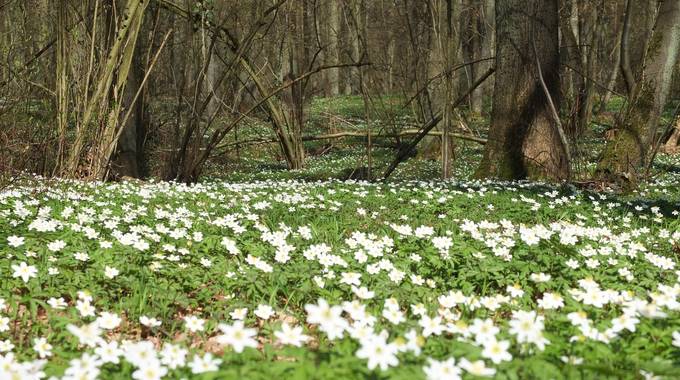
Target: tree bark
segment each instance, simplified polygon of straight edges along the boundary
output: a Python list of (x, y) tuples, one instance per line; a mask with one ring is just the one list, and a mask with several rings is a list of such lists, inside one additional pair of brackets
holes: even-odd
[[(124, 80), (119, 78), (126, 78), (129, 67), (129, 63), (130, 55), (136, 41), (135, 25), (138, 25), (147, 3), (140, 0), (128, 0), (123, 15), (121, 24), (116, 30), (116, 37), (109, 51), (98, 78), (92, 95), (85, 106), (76, 132), (76, 136), (69, 155), (65, 175), (76, 176), (81, 162), (81, 155), (88, 138), (94, 117), (101, 116), (96, 114), (97, 109), (109, 101), (111, 92), (116, 93), (111, 86), (117, 86), (119, 91), (124, 89)], [(104, 127), (100, 134), (104, 137), (97, 140), (100, 150), (94, 160), (93, 176), (98, 177), (104, 174), (106, 164), (110, 157), (106, 152), (111, 147), (106, 144), (116, 143), (109, 139), (115, 134), (116, 126), (111, 124), (110, 116), (108, 120), (100, 120)], [(114, 80), (117, 75), (118, 79), (114, 85)]]
[[(484, 0), (481, 8), (482, 16), (480, 20), (481, 25), (480, 30), (481, 54), (481, 58), (487, 58), (493, 55), (495, 44), (495, 0)], [(489, 81), (482, 84), (473, 94), (473, 109), (480, 115), (483, 110), (484, 100), (492, 94), (493, 88), (493, 82)], [(492, 65), (492, 61), (484, 61), (475, 65), (475, 72), (483, 73)]]
[[(464, 36), (464, 40), (468, 41), (467, 49), (468, 55), (463, 57), (465, 61), (476, 61), (484, 57), (484, 46), (488, 37), (488, 29), (486, 25), (485, 11), (485, 6), (484, 2), (474, 1), (467, 0), (465, 4), (465, 12), (462, 17), (470, 19), (467, 29), (468, 36)], [(481, 115), (482, 110), (483, 90), (481, 86), (470, 95), (470, 109), (473, 114), (477, 116)], [(472, 81), (480, 73), (485, 71), (484, 66), (489, 64), (486, 62), (481, 62), (470, 65), (469, 70), (469, 81)]]
[[(550, 108), (550, 99), (559, 106), (560, 93), (559, 86), (558, 0), (508, 0), (496, 2), (496, 68), (492, 116), (488, 143), (485, 147), (484, 156), (476, 176), (506, 179), (538, 178), (561, 180), (569, 178), (570, 170), (567, 149), (561, 141), (553, 112)], [(543, 89), (539, 75), (539, 65), (547, 92)]]
[(678, 117), (676, 121), (675, 126), (669, 137), (664, 144), (661, 149), (664, 153), (671, 154), (675, 154), (680, 153), (680, 117)]
[(133, 109), (131, 115), (124, 125), (121, 126), (123, 129), (118, 140), (116, 151), (111, 163), (112, 169), (112, 173), (116, 177), (124, 177), (140, 178), (141, 174), (139, 158), (138, 141), (139, 130), (145, 129), (144, 122), (144, 113), (143, 96), (134, 101), (135, 96), (141, 84), (144, 73), (144, 67), (141, 61), (141, 49), (137, 46), (137, 53), (134, 54), (132, 64), (124, 91), (122, 114), (126, 113), (129, 109)]
[[(340, 32), (341, 13), (339, 1), (329, 1), (328, 45), (326, 49), (328, 60), (327, 65), (335, 65), (339, 64)], [(336, 96), (340, 94), (340, 68), (334, 68), (327, 71), (328, 85), (328, 94), (331, 96)]]
[[(601, 112), (605, 110), (611, 98), (612, 92), (616, 87), (617, 80), (619, 79), (621, 64), (621, 58), (622, 24), (620, 21), (619, 7), (615, 6), (613, 10), (613, 17), (605, 18), (604, 22), (609, 26), (614, 23), (615, 38), (613, 44), (613, 48), (610, 55), (603, 60), (605, 64), (601, 64), (600, 68), (606, 76), (605, 88), (601, 92), (600, 104), (598, 108), (597, 112)], [(606, 42), (607, 36), (607, 28), (600, 28), (599, 32), (601, 33), (600, 39)]]
[[(137, 165), (136, 126), (133, 116), (133, 124), (128, 124), (128, 120), (122, 120), (129, 109), (137, 113), (138, 109), (135, 104), (134, 97), (141, 88), (131, 88), (130, 74), (135, 80), (134, 66), (139, 69), (140, 64), (134, 65), (135, 58), (139, 56), (135, 53), (148, 2), (140, 1), (135, 6), (132, 0), (127, 2), (123, 17), (131, 20), (131, 24), (125, 34), (121, 34), (121, 30), (116, 27), (116, 45), (122, 38), (122, 48), (116, 64), (112, 69), (112, 75), (116, 77), (110, 88), (108, 116), (106, 123), (101, 129), (97, 139), (93, 146), (94, 153), (91, 176), (95, 179), (105, 179), (111, 174), (110, 167), (111, 162), (117, 149), (131, 158), (124, 162), (124, 169), (135, 177), (139, 177)], [(119, 146), (122, 133), (129, 133), (124, 142), (127, 146), (123, 147)], [(141, 85), (141, 74), (136, 79)]]
[(598, 33), (595, 31), (602, 27), (598, 20), (601, 20), (599, 13), (599, 6), (583, 0), (579, 0), (578, 5), (579, 16), (578, 21), (580, 58), (581, 76), (582, 76), (576, 99), (577, 121), (572, 137), (575, 140), (579, 139), (582, 134), (587, 130), (592, 115), (593, 107), (593, 98), (595, 71), (598, 47)]
[[(447, 136), (425, 136), (418, 151), (417, 157), (427, 159), (441, 159), (442, 167), (442, 177), (446, 178), (450, 176), (450, 168), (454, 143), (447, 133), (451, 131), (452, 115), (451, 105), (459, 88), (454, 88), (457, 83), (451, 69), (459, 61), (456, 61), (457, 53), (460, 49), (460, 36), (455, 26), (456, 14), (460, 13), (462, 3), (458, 0), (430, 0), (428, 6), (430, 13), (430, 46), (427, 58), (427, 75), (424, 79), (440, 77), (442, 79), (421, 87), (427, 87), (427, 91), (422, 91), (422, 104), (428, 107), (423, 106), (422, 118), (427, 121), (433, 117), (432, 112), (441, 111), (443, 117), (441, 125), (437, 125), (435, 129), (444, 131)], [(413, 91), (420, 91), (421, 84), (419, 82)]]
[(56, 114), (58, 134), (58, 148), (54, 173), (58, 173), (65, 156), (66, 148), (66, 138), (68, 118), (68, 85), (67, 70), (68, 54), (67, 7), (66, 0), (58, 0), (57, 17), (57, 40), (56, 63)]
[(651, 164), (653, 153), (650, 148), (658, 145), (658, 123), (669, 93), (674, 66), (677, 61), (680, 48), (680, 3), (676, 0), (663, 0), (661, 6), (645, 57), (645, 64), (626, 108), (623, 119), (616, 125), (616, 136), (606, 146), (597, 170), (601, 177), (619, 182), (623, 180), (633, 186)]
[(643, 69), (645, 62), (645, 57), (654, 28), (657, 14), (657, 4), (661, 4), (659, 0), (646, 1), (632, 0), (631, 13), (630, 38), (628, 42), (629, 46), (630, 65), (635, 78), (639, 77)]
[[(563, 64), (561, 68), (562, 86), (562, 92), (564, 96), (564, 102), (567, 108), (571, 110), (572, 115), (578, 114), (578, 92), (582, 85), (583, 79), (579, 73), (583, 73), (583, 68), (581, 62), (581, 51), (578, 38), (578, 29), (574, 24), (573, 19), (579, 17), (577, 5), (577, 0), (562, 0), (559, 14), (561, 39), (560, 44), (561, 49), (560, 53)], [(567, 126), (567, 132), (571, 137), (576, 136), (576, 132), (578, 128), (578, 117), (571, 117)]]

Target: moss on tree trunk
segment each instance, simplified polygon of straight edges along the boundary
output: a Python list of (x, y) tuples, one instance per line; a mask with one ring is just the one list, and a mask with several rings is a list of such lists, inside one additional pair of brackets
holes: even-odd
[(628, 182), (626, 186), (634, 186), (647, 171), (653, 158), (653, 148), (658, 146), (658, 123), (669, 93), (673, 69), (678, 57), (680, 46), (680, 2), (676, 0), (663, 0), (661, 4), (653, 33), (645, 57), (645, 64), (640, 78), (634, 88), (622, 119), (617, 123), (615, 137), (606, 146), (597, 168), (597, 175), (607, 180), (619, 182)]

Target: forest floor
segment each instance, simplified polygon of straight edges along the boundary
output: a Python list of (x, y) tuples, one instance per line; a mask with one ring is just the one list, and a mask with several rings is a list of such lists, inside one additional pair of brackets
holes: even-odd
[[(466, 142), (456, 161), (455, 180), (438, 181), (438, 162), (414, 159), (404, 163), (389, 183), (346, 180), (365, 158), (364, 148), (339, 145), (323, 155), (310, 157), (305, 170), (290, 172), (248, 151), (236, 163), (241, 171), (190, 186), (161, 182), (88, 183), (62, 180), (20, 179), (0, 192), (0, 378), (86, 378), (313, 379), (451, 379), (490, 376), (501, 379), (561, 379), (680, 378), (680, 164), (676, 156), (659, 156), (657, 178), (631, 194), (528, 182), (470, 181), (482, 149)], [(381, 172), (394, 151), (375, 148), (374, 171)]]
[[(281, 157), (277, 143), (233, 145), (240, 142), (275, 138), (269, 126), (257, 121), (253, 121), (228, 135), (224, 142), (225, 148), (220, 149), (206, 171), (207, 176), (236, 181), (287, 179), (305, 180), (350, 179), (370, 179), (380, 180), (398, 150), (411, 139), (380, 138), (380, 135), (399, 132), (407, 129), (414, 130), (420, 127), (413, 117), (411, 108), (403, 105), (405, 99), (386, 97), (371, 102), (370, 118), (366, 117), (363, 98), (356, 96), (340, 96), (329, 98), (315, 98), (309, 108), (305, 136), (312, 136), (340, 132), (365, 132), (370, 129), (372, 136), (371, 151), (367, 149), (366, 138), (353, 137), (305, 142), (305, 149), (308, 153), (305, 169), (290, 172)], [(574, 176), (576, 180), (588, 181), (593, 175), (598, 157), (602, 150), (606, 131), (614, 124), (614, 120), (622, 111), (624, 100), (614, 96), (594, 119), (590, 129), (584, 133), (576, 146), (572, 146)], [(441, 177), (441, 165), (438, 143), (433, 144), (431, 149), (421, 149), (428, 142), (422, 141), (418, 152), (412, 152), (411, 157), (397, 167), (389, 180), (397, 182), (407, 180), (431, 180)], [(464, 181), (470, 180), (482, 157), (483, 145), (465, 140), (455, 139), (454, 156), (452, 160), (453, 178)], [(489, 123), (488, 119), (465, 112), (455, 114), (454, 132), (484, 139)], [(650, 175), (654, 178), (672, 177), (680, 171), (680, 156), (659, 155)], [(671, 122), (676, 105), (671, 103), (661, 118), (661, 124), (665, 125)]]

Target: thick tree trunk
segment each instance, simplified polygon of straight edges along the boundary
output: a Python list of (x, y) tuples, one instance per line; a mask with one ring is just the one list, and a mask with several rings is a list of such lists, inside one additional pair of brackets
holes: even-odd
[(119, 104), (115, 104), (107, 110), (108, 115), (104, 116), (97, 113), (99, 107), (110, 102), (112, 96), (119, 96), (119, 92), (124, 90), (132, 55), (136, 41), (138, 31), (144, 12), (148, 3), (140, 0), (127, 0), (120, 25), (115, 30), (115, 40), (108, 51), (106, 59), (103, 63), (99, 76), (93, 84), (94, 89), (92, 95), (83, 106), (83, 111), (77, 126), (76, 135), (69, 155), (64, 175), (77, 176), (83, 150), (91, 134), (91, 130), (96, 124), (103, 125), (94, 144), (94, 156), (91, 163), (92, 173), (89, 175), (100, 180), (105, 173), (116, 141)]
[(148, 33), (151, 29), (148, 20), (142, 20), (138, 37), (135, 46), (122, 100), (123, 104), (121, 119), (131, 109), (129, 117), (125, 124), (120, 126), (122, 129), (111, 164), (112, 173), (117, 177), (143, 178), (145, 165), (143, 161), (144, 140), (147, 120), (146, 113), (146, 92), (143, 88), (135, 101), (135, 96), (142, 85), (145, 71), (149, 69), (143, 59), (144, 54), (150, 47), (145, 41)]
[(654, 27), (657, 14), (657, 5), (661, 2), (657, 0), (632, 0), (631, 13), (630, 38), (628, 42), (629, 47), (630, 63), (633, 74), (637, 79), (643, 69), (644, 64), (646, 60), (645, 56)]
[(676, 0), (663, 0), (653, 33), (649, 42), (641, 77), (637, 82), (622, 120), (616, 127), (616, 137), (608, 142), (598, 167), (598, 172), (601, 176), (618, 181), (622, 179), (634, 184), (650, 165), (653, 154), (650, 148), (657, 146), (658, 136), (657, 137), (659, 119), (668, 96), (674, 66), (677, 61), (680, 47), (680, 3)]
[[(496, 2), (496, 68), (493, 107), (489, 138), (477, 175), (503, 179), (542, 178), (560, 180), (569, 178), (570, 171), (567, 150), (558, 132), (559, 127), (550, 106), (550, 99), (559, 106), (558, 0), (507, 0)], [(541, 77), (544, 81), (546, 89), (541, 85)]]
[[(431, 13), (430, 46), (427, 64), (427, 78), (443, 77), (429, 86), (427, 92), (423, 92), (428, 98), (423, 100), (423, 104), (431, 103), (431, 107), (434, 112), (442, 111), (443, 117), (442, 123), (434, 128), (448, 133), (452, 130), (451, 126), (452, 120), (451, 108), (457, 88), (453, 89), (456, 83), (451, 67), (458, 63), (455, 58), (460, 47), (460, 37), (454, 25), (455, 16), (461, 12), (462, 4), (460, 0), (431, 0), (428, 5)], [(447, 136), (425, 136), (421, 144), (422, 148), (418, 150), (418, 157), (426, 159), (441, 159), (442, 165), (442, 176), (447, 179), (450, 175), (450, 169), (454, 146), (452, 139)], [(424, 112), (422, 116), (425, 121), (435, 116), (428, 112)]]
[(566, 126), (566, 132), (571, 139), (576, 140), (586, 131), (592, 114), (593, 98), (593, 79), (595, 75), (595, 61), (597, 57), (598, 43), (597, 27), (598, 7), (590, 1), (582, 0), (563, 0), (560, 11), (561, 51), (563, 66), (562, 71), (564, 100), (571, 116)]
[(566, 125), (566, 132), (572, 137), (577, 136), (579, 106), (578, 102), (579, 98), (579, 90), (582, 86), (583, 78), (579, 73), (583, 73), (581, 50), (579, 42), (579, 30), (577, 26), (579, 17), (577, 5), (577, 0), (562, 0), (559, 14), (561, 39), (560, 44), (561, 49), (560, 53), (563, 65), (561, 68), (562, 88), (563, 98), (566, 108), (570, 110), (571, 117)]
[[(115, 79), (110, 90), (108, 117), (106, 124), (100, 131), (96, 143), (92, 145), (94, 154), (91, 177), (97, 179), (106, 179), (110, 175), (111, 163), (117, 150), (124, 153), (124, 157), (130, 156), (129, 160), (124, 161), (123, 170), (127, 171), (135, 177), (139, 177), (137, 162), (137, 147), (135, 114), (139, 109), (133, 100), (140, 87), (142, 74), (136, 75), (132, 71), (140, 69), (141, 64), (135, 62), (139, 57), (135, 52), (138, 48), (137, 43), (148, 3), (140, 1), (137, 6), (131, 7), (130, 0), (126, 5), (123, 17), (132, 20), (131, 25), (126, 35), (121, 35), (120, 30), (116, 27), (116, 44), (122, 39), (124, 40), (117, 66), (114, 70)], [(120, 146), (122, 133), (129, 133), (128, 137), (122, 142), (128, 146)], [(125, 118), (129, 111), (133, 121), (131, 125)], [(139, 83), (130, 82), (131, 77)], [(136, 88), (130, 87), (137, 84)]]
[(122, 113), (125, 114), (132, 107), (131, 115), (125, 125), (120, 126), (123, 129), (118, 140), (116, 152), (112, 160), (112, 174), (117, 177), (125, 177), (141, 178), (140, 162), (139, 164), (138, 140), (139, 130), (145, 129), (143, 112), (144, 108), (142, 97), (138, 97), (137, 101), (133, 102), (136, 93), (141, 85), (142, 79), (144, 75), (143, 65), (140, 58), (141, 49), (137, 48), (138, 53), (134, 54), (131, 70), (130, 70), (124, 92)]
[[(302, 140), (302, 131), (305, 121), (304, 111), (306, 99), (306, 91), (305, 81), (297, 81), (283, 93), (289, 95), (284, 97), (287, 110), (286, 125), (278, 128), (286, 135), (282, 137), (282, 146), (289, 169), (295, 170), (304, 168), (304, 146)], [(309, 63), (308, 52), (305, 42), (307, 11), (307, 2), (304, 0), (294, 6), (291, 10), (291, 17), (294, 21), (291, 25), (287, 39), (289, 59), (289, 71), (285, 80), (294, 80), (306, 71)]]

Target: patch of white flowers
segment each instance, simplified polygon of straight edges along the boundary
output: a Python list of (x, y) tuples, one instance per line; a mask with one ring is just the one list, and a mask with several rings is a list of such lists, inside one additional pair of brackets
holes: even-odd
[[(340, 296), (335, 302), (322, 297), (306, 303), (296, 316), (275, 300), (261, 300), (245, 308), (235, 299), (225, 322), (199, 310), (185, 310), (176, 315), (144, 315), (133, 321), (128, 310), (107, 310), (86, 290), (75, 295), (54, 294), (42, 300), (49, 315), (74, 316), (64, 327), (80, 355), (69, 361), (61, 379), (94, 379), (101, 375), (103, 365), (131, 364), (133, 379), (158, 380), (183, 367), (196, 375), (216, 371), (225, 363), (218, 355), (226, 349), (236, 353), (261, 349), (265, 345), (302, 347), (347, 339), (355, 342), (354, 356), (365, 361), (368, 370), (385, 371), (398, 367), (408, 355), (420, 357), (428, 340), (453, 339), (478, 348), (477, 356), (422, 358), (422, 375), (428, 379), (458, 379), (465, 375), (493, 377), (505, 362), (545, 351), (557, 339), (547, 332), (554, 324), (568, 329), (568, 341), (574, 345), (596, 342), (607, 344), (639, 332), (641, 323), (658, 319), (678, 320), (680, 313), (680, 287), (677, 258), (660, 249), (658, 239), (675, 246), (680, 240), (680, 232), (665, 228), (652, 237), (650, 228), (633, 225), (634, 213), (615, 226), (602, 223), (612, 203), (590, 197), (596, 213), (591, 220), (582, 216), (548, 221), (472, 220), (460, 215), (455, 229), (441, 227), (448, 215), (439, 213), (426, 224), (408, 222), (414, 216), (396, 215), (361, 200), (370, 194), (419, 190), (427, 194), (424, 200), (410, 200), (410, 208), (445, 203), (451, 196), (480, 198), (497, 190), (483, 186), (455, 189), (428, 184), (395, 185), (345, 184), (335, 191), (329, 183), (305, 184), (292, 181), (279, 183), (215, 184), (186, 185), (159, 183), (140, 185), (79, 185), (141, 196), (140, 204), (124, 203), (122, 215), (113, 216), (109, 202), (77, 190), (45, 190), (65, 201), (64, 207), (57, 211), (30, 200), (26, 188), (3, 190), (0, 194), (0, 209), (7, 209), (7, 221), (13, 225), (25, 224), (26, 235), (13, 234), (3, 239), (7, 275), (29, 290), (51, 285), (48, 275), (60, 277), (60, 268), (78, 268), (99, 281), (113, 281), (135, 274), (105, 258), (122, 253), (142, 258), (158, 277), (169, 267), (179, 271), (191, 268), (236, 281), (284, 274), (291, 265), (303, 263), (307, 271), (300, 273), (315, 290)], [(537, 267), (526, 273), (524, 284), (514, 281), (496, 288), (455, 288), (428, 268), (431, 259), (455, 269), (461, 260), (504, 267), (537, 251), (538, 247), (556, 257), (557, 268)], [(14, 336), (8, 333), (18, 324), (18, 310), (28, 306), (14, 301), (11, 312), (5, 299), (0, 299), (0, 378), (43, 379), (45, 366), (57, 355), (59, 342), (50, 335), (28, 337), (35, 360), (19, 361)], [(333, 212), (349, 206), (361, 219), (376, 220), (369, 230), (341, 231), (342, 236), (326, 240), (309, 224), (290, 226), (267, 219), (268, 212), (283, 205), (287, 210), (324, 210)], [(532, 213), (584, 201), (550, 191), (533, 198), (519, 194), (512, 202)], [(199, 194), (215, 201), (197, 211), (151, 202), (155, 197), (192, 197)], [(641, 262), (667, 281), (653, 284), (634, 284)], [(92, 251), (73, 246), (60, 237), (65, 231), (96, 242)], [(668, 322), (668, 335), (659, 338), (680, 349), (680, 327)], [(412, 304), (399, 298), (401, 286), (430, 296)], [(181, 327), (183, 340), (167, 338), (162, 329), (173, 324)], [(654, 207), (646, 224), (663, 224), (663, 215)], [(573, 365), (583, 364), (583, 359), (565, 352), (562, 360)], [(352, 196), (357, 204), (336, 201), (338, 195)], [(460, 250), (461, 242), (477, 248), (472, 252)], [(608, 280), (600, 283), (584, 268)], [(224, 190), (237, 198), (226, 199)], [(155, 224), (143, 222), (153, 216)]]

